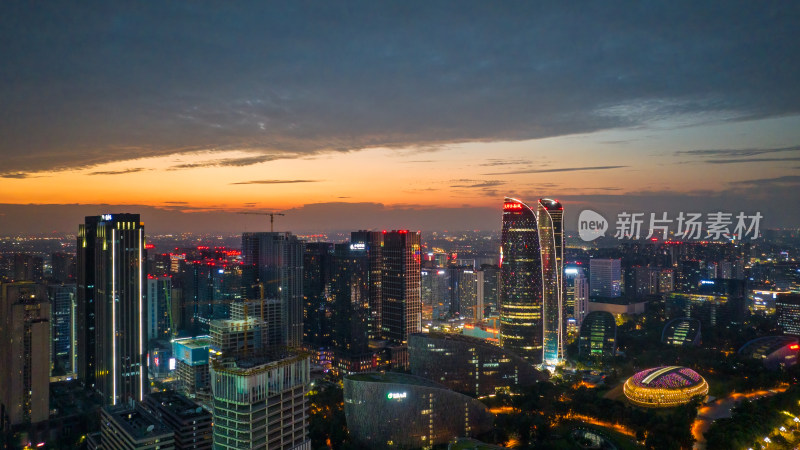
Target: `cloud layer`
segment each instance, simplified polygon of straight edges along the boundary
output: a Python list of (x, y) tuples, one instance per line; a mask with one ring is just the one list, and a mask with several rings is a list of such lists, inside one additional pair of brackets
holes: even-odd
[(82, 167), (113, 161), (186, 152), (252, 150), (253, 157), (215, 160), (208, 165), (239, 166), (332, 151), (347, 151), (374, 146), (434, 148), (443, 143), (478, 141), (513, 141), (633, 126), (684, 115), (747, 119), (800, 113), (800, 45), (795, 24), (800, 23), (799, 2), (587, 2), (578, 10), (562, 2), (396, 2), (301, 2), (243, 2), (98, 2), (90, 4), (3, 2), (0, 6), (0, 155), (6, 177), (22, 177), (34, 171)]

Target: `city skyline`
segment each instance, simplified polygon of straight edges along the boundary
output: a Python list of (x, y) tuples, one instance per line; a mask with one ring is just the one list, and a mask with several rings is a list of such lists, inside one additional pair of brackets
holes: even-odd
[(60, 5), (2, 5), (3, 83), (0, 87), (1, 112), (0, 233), (70, 231), (59, 218), (68, 210), (74, 217), (125, 210), (141, 213), (154, 231), (200, 231), (267, 230), (258, 217), (232, 216), (235, 211), (284, 211), (277, 230), (320, 231), (331, 222), (314, 216), (332, 214), (337, 229), (404, 227), (418, 229), (498, 229), (489, 211), (505, 195), (517, 198), (555, 198), (566, 206), (565, 228), (574, 229), (575, 213), (586, 207), (610, 214), (626, 209), (645, 212), (690, 210), (763, 213), (765, 228), (800, 224), (800, 212), (783, 206), (793, 200), (800, 178), (800, 91), (795, 82), (800, 71), (800, 46), (793, 30), (800, 14), (797, 4), (759, 5), (742, 2), (734, 4), (623, 4), (585, 5), (579, 15), (566, 5), (513, 3), (499, 9), (483, 3), (382, 5), (366, 4), (351, 8), (341, 5), (221, 5), (213, 11), (192, 4), (152, 5), (109, 4), (80, 11)]

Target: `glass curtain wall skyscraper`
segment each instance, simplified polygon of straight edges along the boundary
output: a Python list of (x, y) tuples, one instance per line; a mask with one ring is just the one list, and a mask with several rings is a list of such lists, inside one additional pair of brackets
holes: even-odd
[(288, 232), (255, 232), (242, 234), (242, 247), (243, 265), (258, 278), (249, 281), (259, 286), (259, 295), (250, 295), (251, 299), (261, 298), (270, 299), (280, 299), (282, 303), (282, 327), (285, 344), (294, 347), (299, 347), (303, 340), (303, 312), (304, 308), (303, 285), (303, 270), (304, 242)]
[(393, 342), (403, 344), (407, 342), (409, 334), (421, 331), (421, 290), (420, 279), (421, 265), (420, 233), (406, 230), (390, 231), (384, 235), (382, 287), (382, 316), (381, 321), (384, 338)]
[(565, 331), (563, 292), (563, 264), (564, 246), (563, 223), (563, 206), (557, 201), (549, 199), (540, 199), (537, 208), (538, 230), (541, 256), (543, 322), (543, 362), (548, 365), (558, 365), (563, 359), (563, 343)]
[(147, 311), (144, 292), (146, 257), (144, 247), (144, 226), (138, 214), (105, 214), (100, 216), (87, 216), (84, 224), (80, 224), (77, 242), (78, 278), (78, 375), (87, 387), (94, 387), (103, 397), (105, 403), (113, 405), (133, 400), (141, 401), (147, 390)]
[(537, 364), (542, 362), (543, 349), (542, 296), (542, 269), (539, 237), (536, 215), (530, 207), (519, 200), (511, 198), (505, 198), (503, 209), (501, 244), (500, 294), (501, 298), (500, 315), (500, 342), (502, 346), (518, 354), (532, 363)]

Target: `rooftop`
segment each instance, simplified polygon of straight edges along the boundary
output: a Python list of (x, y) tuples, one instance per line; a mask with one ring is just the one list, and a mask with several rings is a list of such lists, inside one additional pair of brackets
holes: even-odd
[(147, 395), (164, 409), (168, 411), (172, 414), (181, 418), (187, 419), (209, 417), (209, 413), (203, 410), (201, 406), (193, 402), (187, 398), (173, 391), (163, 391)]
[(141, 439), (147, 437), (165, 434), (171, 434), (173, 431), (149, 413), (140, 407), (132, 408), (126, 405), (118, 405), (111, 407), (107, 407), (106, 412), (118, 425), (121, 428), (135, 439)]
[(388, 383), (413, 385), (444, 389), (449, 389), (445, 386), (424, 378), (412, 375), (394, 372), (368, 372), (364, 373), (359, 373), (346, 376), (345, 378), (353, 381), (362, 382)]
[[(749, 341), (739, 350), (739, 354), (746, 356), (757, 357), (765, 357), (787, 345), (797, 345), (800, 341), (797, 337), (785, 336), (766, 336)], [(792, 350), (800, 350), (799, 348)]]

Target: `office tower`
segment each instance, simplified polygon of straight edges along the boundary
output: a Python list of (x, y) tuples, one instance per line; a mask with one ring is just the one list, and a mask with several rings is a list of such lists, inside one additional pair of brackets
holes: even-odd
[(41, 257), (29, 254), (18, 253), (13, 256), (13, 280), (18, 282), (21, 281), (33, 281), (40, 282), (43, 278), (43, 260)]
[[(102, 449), (127, 450), (168, 450), (175, 449), (174, 434), (170, 428), (140, 405), (133, 407), (126, 405), (107, 406), (101, 410), (100, 424), (101, 428), (99, 443)], [(93, 447), (90, 442), (90, 449)]]
[(658, 293), (669, 293), (674, 291), (674, 273), (672, 269), (662, 269), (658, 276)]
[(777, 322), (783, 333), (789, 335), (800, 336), (800, 294), (791, 294), (787, 293), (778, 295), (775, 303)]
[(590, 293), (588, 280), (581, 271), (574, 279), (574, 288), (575, 310), (574, 317), (576, 320), (576, 325), (579, 329), (583, 321), (589, 312), (588, 307)]
[(419, 232), (404, 230), (387, 232), (384, 236), (382, 286), (382, 322), (383, 337), (396, 343), (405, 344), (409, 334), (421, 331), (420, 266), (420, 236)]
[(633, 297), (642, 298), (658, 293), (659, 281), (661, 269), (652, 267), (635, 266), (633, 268)]
[(156, 276), (148, 275), (147, 284), (147, 300), (148, 320), (147, 331), (148, 339), (154, 340), (170, 338), (172, 334), (171, 307), (171, 296), (172, 280), (171, 276), (166, 275), (162, 276)]
[(450, 318), (451, 310), (450, 279), (450, 274), (447, 269), (439, 268), (422, 269), (420, 282), (421, 286), (421, 302), (424, 308), (430, 308), (432, 319), (446, 320)]
[(589, 284), (591, 297), (617, 298), (621, 296), (621, 261), (618, 259), (591, 259), (589, 271)]
[(76, 262), (74, 254), (60, 253), (58, 252), (51, 255), (52, 275), (52, 280), (57, 283), (75, 283), (76, 275)]
[(550, 365), (557, 365), (563, 361), (563, 343), (566, 330), (565, 323), (563, 297), (563, 262), (564, 246), (563, 223), (563, 206), (557, 201), (550, 199), (540, 199), (537, 208), (537, 224), (541, 254), (542, 273), (543, 337), (543, 363)]
[(541, 363), (543, 346), (542, 301), (542, 273), (541, 258), (536, 216), (531, 208), (522, 202), (512, 198), (506, 198), (503, 207), (501, 244), (500, 319), (500, 344), (534, 364)]
[(289, 353), (264, 357), (249, 357), (245, 359), (225, 358), (212, 360), (210, 369), (213, 400), (213, 444), (215, 449), (240, 449), (244, 448), (310, 450), (311, 444), (308, 434), (308, 406), (306, 394), (310, 384), (310, 358), (308, 354)]
[(51, 285), (47, 286), (51, 314), (50, 318), (52, 347), (51, 352), (51, 359), (52, 375), (56, 376), (74, 373), (75, 369), (74, 364), (75, 353), (74, 340), (74, 314), (76, 306), (76, 285)]
[(134, 400), (141, 401), (148, 390), (146, 355), (148, 346), (147, 337), (147, 311), (145, 299), (145, 275), (144, 226), (138, 214), (125, 214), (86, 216), (85, 223), (79, 226), (77, 245), (78, 284), (77, 288), (78, 308), (78, 375), (86, 387), (94, 387), (103, 397), (106, 404), (116, 405)]
[(30, 282), (0, 283), (0, 429), (5, 430), (10, 425), (35, 423), (48, 420), (49, 416), (50, 332), (50, 304), (45, 286)]
[(288, 232), (257, 232), (242, 234), (242, 254), (244, 266), (254, 268), (255, 281), (249, 286), (258, 286), (258, 292), (251, 291), (250, 299), (267, 298), (279, 298), (282, 302), (282, 313), (283, 339), (286, 345), (296, 347), (302, 345), (303, 331), (303, 265), (304, 243)]
[(368, 283), (369, 287), (368, 300), (369, 308), (368, 331), (370, 339), (380, 339), (382, 336), (382, 327), (381, 323), (382, 313), (382, 288), (383, 266), (383, 253), (384, 233), (376, 231), (370, 231), (360, 230), (351, 233), (350, 244), (352, 250), (365, 253), (368, 261)]
[(703, 269), (704, 264), (703, 261), (695, 260), (682, 260), (678, 262), (676, 282), (676, 289), (678, 292), (689, 293), (693, 293), (697, 292), (700, 285), (701, 280), (709, 278)]
[(177, 339), (173, 341), (173, 353), (176, 360), (176, 370), (179, 390), (192, 398), (197, 397), (202, 397), (210, 393), (209, 354), (212, 342), (209, 336), (199, 336), (194, 338), (189, 338)]
[(342, 362), (342, 370), (349, 372), (361, 371), (361, 367), (354, 367), (351, 361), (371, 360), (368, 338), (369, 298), (369, 263), (367, 253), (356, 249), (351, 250), (349, 243), (336, 244), (332, 261), (333, 269), (329, 286), (333, 312), (333, 330), (332, 341), (335, 359)]
[(579, 357), (584, 358), (613, 358), (615, 354), (616, 344), (616, 334), (617, 328), (613, 314), (605, 311), (594, 311), (586, 316), (580, 328), (579, 341)]
[(500, 278), (500, 270), (499, 266), (492, 264), (482, 264), (480, 270), (483, 274), (484, 286), (483, 285), (485, 316), (493, 316), (499, 314), (500, 307), (499, 304), (499, 296), (500, 286), (499, 282)]
[(149, 394), (145, 398), (143, 407), (157, 419), (174, 432), (175, 450), (187, 450), (191, 449), (202, 450), (212, 449), (212, 414), (187, 398), (172, 391), (163, 391)]
[(280, 299), (262, 299), (258, 300), (248, 300), (237, 302), (231, 304), (231, 321), (254, 320), (262, 330), (261, 337), (261, 344), (260, 348), (267, 349), (272, 349), (280, 346), (284, 346), (282, 320), (283, 304)]
[(333, 243), (315, 242), (317, 243), (306, 243), (304, 251), (303, 272), (304, 320), (304, 342), (315, 348), (327, 347), (331, 345), (331, 327), (332, 305), (328, 303), (327, 288), (331, 278)]
[(447, 269), (449, 274), (450, 312), (452, 315), (467, 319), (471, 321), (479, 321), (483, 319), (484, 300), (483, 295), (483, 272), (477, 271), (471, 266), (454, 266)]

